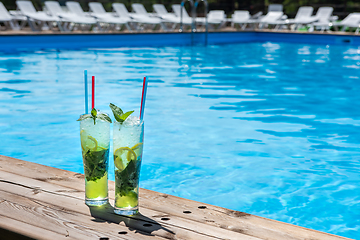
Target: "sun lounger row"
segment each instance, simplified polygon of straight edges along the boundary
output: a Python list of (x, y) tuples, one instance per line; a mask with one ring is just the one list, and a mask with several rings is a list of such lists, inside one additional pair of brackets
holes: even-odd
[[(31, 1), (24, 1), (18, 0), (16, 3), (18, 10), (9, 13), (0, 1), (0, 22), (4, 22), (5, 26), (10, 27), (15, 30), (20, 29), (26, 22), (34, 32), (45, 29), (52, 29), (56, 27), (63, 32), (71, 31), (75, 29), (80, 30), (87, 30), (94, 29), (99, 31), (118, 30), (125, 28), (129, 31), (139, 31), (148, 28), (154, 28), (157, 26), (164, 31), (173, 30), (181, 24), (188, 26), (192, 25), (193, 21), (184, 8), (177, 4), (172, 5), (173, 13), (169, 13), (162, 4), (153, 4), (155, 14), (149, 14), (143, 5), (136, 3), (132, 4), (132, 8), (133, 12), (129, 12), (123, 3), (112, 3), (113, 12), (106, 12), (102, 4), (98, 2), (89, 2), (90, 13), (84, 12), (79, 3), (74, 1), (70, 1), (66, 2), (66, 10), (60, 6), (59, 2), (55, 1), (44, 1), (45, 11), (37, 11)], [(222, 27), (226, 22), (226, 16), (224, 11), (220, 10), (218, 11), (210, 11), (207, 20), (208, 24), (212, 27)], [(206, 20), (203, 18), (195, 18), (195, 24), (204, 25)]]
[(180, 26), (185, 26), (194, 27), (194, 24), (204, 26), (208, 24), (209, 28), (221, 28), (225, 26), (227, 22), (230, 22), (232, 27), (244, 30), (248, 28), (253, 29), (260, 29), (271, 28), (275, 30), (289, 29), (291, 30), (306, 29), (309, 31), (319, 30), (324, 31), (331, 28), (344, 31), (348, 28), (354, 28), (356, 33), (359, 33), (360, 19), (360, 13), (351, 13), (343, 21), (336, 21), (337, 17), (332, 15), (333, 11), (333, 7), (320, 7), (317, 11), (313, 16), (314, 9), (310, 6), (303, 6), (299, 8), (294, 19), (288, 19), (284, 13), (282, 4), (270, 4), (268, 8), (268, 12), (265, 16), (260, 12), (251, 16), (249, 11), (243, 10), (235, 11), (231, 18), (227, 19), (224, 10), (215, 10), (208, 13), (207, 18), (196, 17), (195, 20), (191, 18), (185, 8), (182, 8), (180, 4), (176, 4), (172, 5), (173, 13), (169, 13), (163, 4), (153, 4), (154, 13), (150, 15), (142, 4), (137, 3), (131, 4), (133, 12), (129, 12), (123, 3), (112, 3), (113, 12), (106, 12), (102, 4), (98, 2), (90, 2), (89, 5), (90, 12), (84, 12), (79, 3), (74, 1), (70, 1), (66, 2), (66, 7), (61, 7), (58, 1), (44, 1), (44, 11), (37, 11), (30, 0), (18, 0), (16, 3), (18, 10), (8, 12), (4, 5), (0, 1), (0, 22), (4, 23), (5, 27), (18, 30), (28, 24), (33, 31), (56, 28), (63, 32), (67, 32), (75, 30), (86, 30), (103, 31), (127, 29), (129, 31), (140, 31), (146, 29), (153, 29), (157, 27), (164, 31), (173, 30)]
[(332, 16), (333, 11), (333, 7), (320, 7), (314, 16), (313, 13), (314, 9), (310, 6), (303, 6), (299, 8), (294, 19), (288, 19), (286, 15), (283, 13), (281, 4), (272, 4), (276, 5), (269, 9), (268, 13), (264, 16), (257, 14), (257, 16), (251, 16), (249, 11), (243, 10), (235, 11), (231, 19), (231, 25), (235, 27), (239, 26), (243, 31), (247, 28), (256, 29), (262, 29), (265, 27), (271, 27), (275, 30), (284, 29), (296, 30), (303, 26), (309, 31), (319, 30), (322, 31), (329, 30), (332, 26), (336, 31), (340, 30), (345, 31), (346, 28), (355, 29), (355, 33), (359, 33), (360, 23), (360, 13), (351, 13), (346, 18), (341, 21), (336, 21), (338, 20), (337, 16)]

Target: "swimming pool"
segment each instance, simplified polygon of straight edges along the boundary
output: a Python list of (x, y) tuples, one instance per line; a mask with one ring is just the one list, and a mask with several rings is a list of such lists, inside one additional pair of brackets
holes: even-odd
[(79, 137), (79, 123), (75, 121), (83, 111), (83, 70), (87, 69), (89, 74), (97, 77), (97, 107), (106, 112), (111, 113), (108, 105), (111, 101), (126, 110), (135, 110), (139, 113), (142, 78), (146, 74), (150, 79), (145, 113), (145, 140), (141, 182), (141, 187), (278, 220), (347, 237), (359, 238), (360, 221), (357, 215), (360, 211), (359, 163), (360, 89), (359, 77), (360, 61), (360, 48), (353, 46), (265, 42), (223, 45), (162, 47), (95, 48), (76, 50), (49, 49), (32, 51), (1, 52), (0, 57), (1, 66), (0, 95), (0, 130), (3, 141), (0, 147), (0, 154), (83, 173)]

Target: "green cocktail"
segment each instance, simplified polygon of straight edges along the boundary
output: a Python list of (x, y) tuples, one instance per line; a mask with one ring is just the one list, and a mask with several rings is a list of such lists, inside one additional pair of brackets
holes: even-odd
[[(115, 208), (114, 213), (122, 215), (133, 215), (138, 213), (138, 202), (140, 169), (141, 165), (143, 148), (144, 125), (143, 121), (140, 121), (138, 117), (126, 116), (124, 121), (118, 121), (114, 122), (113, 133), (114, 164), (115, 166), (115, 202), (114, 206)], [(114, 113), (116, 119), (118, 120), (116, 116)]]
[(80, 133), (82, 153), (85, 176), (85, 203), (90, 206), (95, 206), (102, 205), (108, 202), (108, 163), (109, 155), (110, 133), (110, 121), (98, 117), (102, 114), (102, 116), (106, 116), (104, 113), (96, 113), (94, 118), (89, 114), (81, 116), (79, 120), (80, 121)]

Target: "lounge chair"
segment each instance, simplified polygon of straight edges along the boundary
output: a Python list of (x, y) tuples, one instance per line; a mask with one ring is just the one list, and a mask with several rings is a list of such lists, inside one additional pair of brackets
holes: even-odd
[(34, 7), (31, 1), (16, 1), (16, 4), (21, 14), (27, 17), (28, 23), (32, 31), (35, 31), (52, 29), (53, 25), (54, 24), (59, 22), (60, 20), (58, 17), (49, 15), (44, 12), (38, 12)]
[(0, 3), (0, 22), (3, 22), (5, 26), (6, 30), (7, 28), (11, 28), (13, 30), (20, 30), (20, 28), (19, 24), (14, 20), (17, 20), (13, 18), (5, 7), (1, 1)]
[(180, 18), (175, 15), (176, 14), (170, 13), (168, 12), (163, 4), (153, 4), (153, 8), (155, 11), (157, 16), (163, 20), (165, 22), (176, 24), (180, 23)]
[(143, 5), (143, 4), (136, 3), (131, 5), (133, 10), (136, 13), (131, 15), (134, 18), (145, 25), (149, 25), (153, 26), (160, 25), (163, 30), (167, 31), (167, 28), (163, 22), (160, 18), (150, 16)]
[(113, 9), (118, 16), (122, 18), (127, 18), (129, 23), (130, 22), (131, 22), (136, 30), (141, 30), (141, 25), (147, 23), (146, 20), (143, 19), (137, 15), (132, 13), (129, 13), (126, 7), (123, 3), (113, 3), (112, 5)]
[(283, 5), (281, 4), (269, 4), (268, 8), (268, 12), (273, 12), (271, 11), (276, 12), (283, 12)]
[(181, 21), (180, 25), (194, 25), (193, 27), (195, 27), (195, 22), (193, 20), (189, 15), (186, 10), (184, 6), (183, 8), (180, 4), (173, 4), (172, 6), (173, 12), (174, 10), (175, 15), (181, 19)]
[(231, 26), (235, 28), (237, 23), (243, 31), (246, 28), (247, 24), (251, 22), (251, 16), (249, 12), (250, 11), (242, 10), (237, 10), (232, 15), (231, 22)]
[(319, 29), (322, 31), (327, 30), (330, 28), (331, 24), (331, 17), (333, 12), (333, 8), (331, 7), (320, 7), (317, 12), (315, 16), (310, 17), (308, 21), (309, 31), (313, 31), (315, 29)]
[(284, 15), (283, 12), (279, 11), (270, 11), (263, 17), (258, 21), (258, 27), (259, 29), (263, 29), (264, 26), (273, 25), (278, 26), (279, 22), (283, 16)]
[(52, 16), (56, 16), (59, 17), (60, 21), (59, 20), (58, 25), (61, 31), (71, 31), (77, 24), (82, 30), (82, 25), (92, 25), (96, 24), (96, 23), (95, 19), (89, 18), (87, 17), (85, 18), (71, 12), (65, 12), (57, 1), (45, 1), (45, 5), (47, 9), (51, 14)]
[(135, 25), (139, 22), (138, 21), (132, 18), (128, 11), (123, 3), (113, 3), (112, 6), (114, 11), (114, 15), (121, 18), (125, 20), (130, 24), (132, 24), (137, 28)]
[[(80, 17), (85, 20), (91, 22), (95, 22), (100, 31), (102, 31), (101, 22), (98, 21), (84, 12), (79, 2), (69, 1), (65, 3), (70, 12), (77, 15), (79, 17)], [(88, 26), (89, 28), (91, 27), (89, 26)]]
[(343, 27), (341, 29), (341, 31), (345, 31), (347, 27), (348, 28), (351, 28), (349, 29), (355, 28), (355, 31), (356, 35), (359, 31), (360, 25), (360, 13), (350, 13), (348, 16), (341, 21), (339, 22), (334, 22), (330, 24), (333, 26), (334, 26), (335, 30), (339, 31), (339, 27)]
[(128, 30), (131, 31), (132, 31), (131, 27), (129, 26), (128, 22), (130, 22), (128, 18), (116, 17), (111, 13), (106, 12), (102, 4), (98, 2), (90, 2), (89, 5), (90, 10), (92, 11), (91, 15), (97, 19), (97, 21), (105, 23), (107, 23), (111, 26), (121, 25), (125, 25)]
[[(208, 22), (209, 26), (214, 28), (216, 25), (218, 29), (224, 26), (227, 20), (226, 21), (226, 16), (224, 11), (222, 10), (211, 10), (207, 15), (207, 24)], [(206, 19), (203, 17), (197, 17), (196, 19), (196, 23), (201, 23), (199, 24), (205, 25)]]
[(257, 14), (251, 15), (250, 19), (259, 19), (263, 17), (264, 16), (262, 11), (258, 11), (260, 12), (255, 13)]
[(169, 13), (163, 4), (153, 4), (153, 8), (157, 16), (163, 19), (169, 19), (169, 21), (175, 20), (172, 22), (177, 22), (178, 19), (174, 13)]
[(288, 19), (280, 21), (279, 20), (279, 24), (281, 27), (286, 26), (293, 26), (292, 29), (295, 30), (301, 25), (308, 23), (309, 19), (310, 18), (311, 18), (313, 11), (313, 7), (309, 6), (303, 6), (299, 8), (294, 19)]
[[(167, 23), (172, 24), (172, 30), (174, 30), (181, 22), (181, 18), (175, 15), (177, 14), (173, 13), (170, 13), (168, 12), (163, 4), (155, 4), (154, 3), (153, 8), (155, 11), (157, 16), (161, 18), (164, 23)], [(183, 18), (183, 24), (187, 25), (191, 25), (192, 24), (192, 20), (191, 19), (185, 20)]]

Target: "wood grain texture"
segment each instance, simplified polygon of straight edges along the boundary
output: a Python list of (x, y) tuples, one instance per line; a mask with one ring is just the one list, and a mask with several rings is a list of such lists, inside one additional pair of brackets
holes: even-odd
[[(133, 217), (122, 217), (115, 214), (111, 205), (102, 208), (89, 208), (84, 203), (84, 175), (16, 159), (0, 155), (0, 212), (5, 211), (10, 218), (11, 212), (19, 214), (23, 211), (33, 217), (48, 219), (49, 223), (46, 230), (62, 236), (63, 230), (59, 232), (51, 230), (56, 226), (72, 232), (75, 239), (86, 232), (87, 236), (98, 240), (100, 235), (107, 234), (112, 238), (119, 237), (119, 232), (127, 232), (126, 237), (132, 238), (119, 238), (123, 239), (218, 239), (236, 239), (253, 240), (257, 239), (284, 240), (326, 239), (333, 240), (348, 239), (341, 237), (316, 231), (240, 212), (156, 192), (140, 188), (140, 215)], [(113, 204), (114, 194), (114, 182), (110, 181), (109, 186), (110, 203)], [(85, 227), (79, 228), (64, 223), (68, 222), (77, 223)], [(43, 228), (42, 220), (34, 227)], [(97, 229), (98, 226), (98, 231), (92, 233), (89, 229)], [(49, 210), (53, 215), (44, 215), (44, 210), (47, 214)]]

